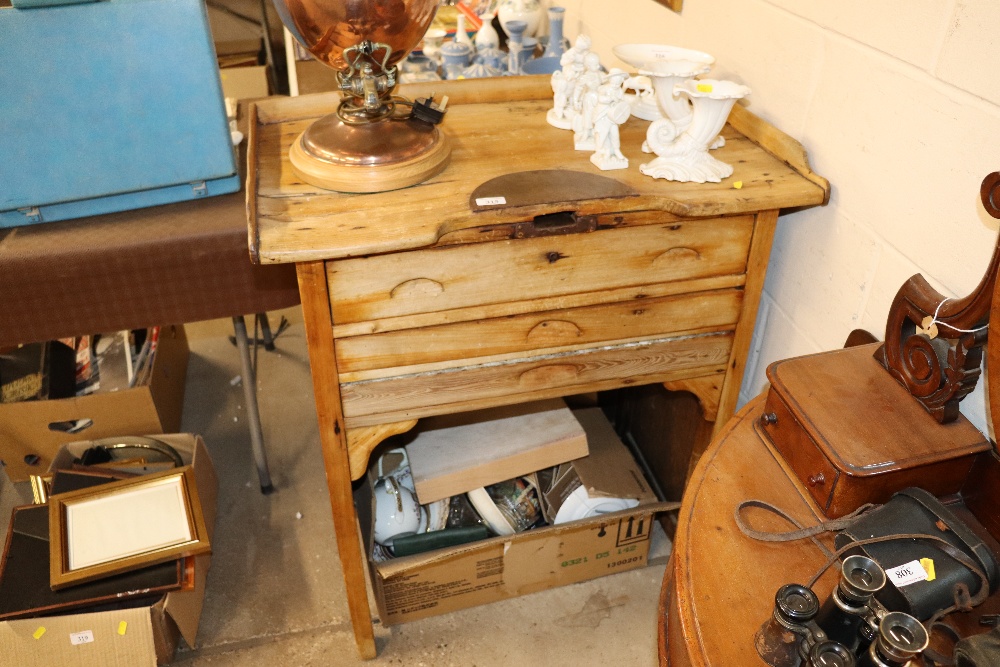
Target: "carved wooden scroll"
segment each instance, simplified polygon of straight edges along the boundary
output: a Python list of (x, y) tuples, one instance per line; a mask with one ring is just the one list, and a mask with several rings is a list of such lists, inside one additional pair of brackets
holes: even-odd
[[(960, 401), (973, 390), (980, 374), (984, 345), (987, 339), (987, 327), (1000, 258), (1000, 236), (991, 261), (980, 283), (972, 293), (962, 299), (949, 299), (932, 288), (920, 274), (914, 275), (900, 288), (893, 302), (887, 322), (885, 343), (876, 350), (875, 357), (941, 424), (958, 418)], [(1000, 218), (1000, 172), (988, 175), (982, 184), (981, 195), (986, 211), (995, 218)]]

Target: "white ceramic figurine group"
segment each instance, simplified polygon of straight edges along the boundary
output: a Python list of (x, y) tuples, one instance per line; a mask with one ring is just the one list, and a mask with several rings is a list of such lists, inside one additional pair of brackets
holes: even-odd
[(557, 128), (574, 131), (574, 149), (584, 151), (592, 151), (591, 161), (602, 170), (623, 169), (628, 167), (628, 160), (621, 152), (618, 126), (628, 119), (630, 108), (625, 99), (622, 85), (629, 75), (622, 70), (613, 69), (605, 75), (598, 55), (590, 51), (591, 41), (587, 35), (580, 35), (572, 48), (564, 53), (560, 61), (562, 68), (552, 75), (552, 87), (554, 95), (554, 106), (547, 114), (547, 122)]
[[(709, 150), (721, 147), (725, 142), (720, 133), (735, 102), (751, 92), (748, 87), (729, 81), (694, 78), (709, 71), (715, 59), (706, 53), (671, 46), (640, 44), (620, 45), (613, 50), (621, 60), (637, 68), (640, 76), (631, 77), (621, 69), (612, 69), (606, 75), (596, 54), (590, 51), (591, 39), (582, 34), (561, 59), (562, 69), (552, 74), (553, 108), (547, 112), (547, 122), (555, 127), (573, 130), (575, 149), (593, 151), (591, 161), (602, 170), (627, 169), (629, 161), (621, 152), (618, 127), (632, 115), (651, 121), (642, 150), (656, 154), (656, 158), (640, 166), (641, 172), (652, 177), (685, 182), (719, 182), (733, 174), (733, 167), (708, 154)], [(628, 89), (641, 91), (639, 96), (624, 95)]]

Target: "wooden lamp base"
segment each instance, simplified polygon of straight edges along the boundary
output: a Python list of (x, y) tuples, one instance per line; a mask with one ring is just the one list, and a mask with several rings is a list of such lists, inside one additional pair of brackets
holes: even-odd
[(433, 125), (414, 120), (386, 119), (358, 125), (344, 123), (335, 113), (318, 120), (295, 140), (289, 150), (289, 158), (294, 172), (302, 181), (321, 188), (350, 193), (368, 193), (388, 191), (421, 183), (444, 170), (451, 155), (450, 141)]

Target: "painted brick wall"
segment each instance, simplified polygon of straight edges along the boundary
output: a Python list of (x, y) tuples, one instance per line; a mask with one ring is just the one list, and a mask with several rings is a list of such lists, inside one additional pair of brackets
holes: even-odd
[[(923, 273), (943, 294), (963, 296), (975, 287), (991, 256), (998, 224), (984, 212), (977, 193), (984, 175), (1000, 169), (1000, 5), (994, 0), (687, 0), (680, 16), (651, 0), (562, 0), (567, 10), (567, 36), (589, 33), (606, 66), (623, 66), (611, 54), (612, 45), (629, 42), (674, 44), (706, 51), (718, 58), (712, 77), (733, 79), (752, 87), (748, 108), (802, 142), (816, 172), (831, 180), (833, 191), (829, 206), (781, 216), (741, 397), (743, 403), (765, 387), (765, 366), (778, 359), (841, 347), (851, 329), (864, 328), (883, 338), (886, 312), (898, 288), (912, 274)], [(963, 411), (981, 430), (987, 428), (982, 383), (962, 404)]]

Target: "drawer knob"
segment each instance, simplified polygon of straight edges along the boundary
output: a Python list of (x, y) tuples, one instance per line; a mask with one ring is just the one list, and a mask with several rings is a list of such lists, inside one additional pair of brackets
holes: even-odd
[(761, 415), (760, 419), (760, 423), (764, 426), (772, 425), (778, 423), (778, 418), (775, 412), (769, 412)]
[(824, 474), (821, 472), (817, 474), (809, 477), (807, 480), (808, 485), (813, 487), (820, 486), (824, 484), (826, 480)]

